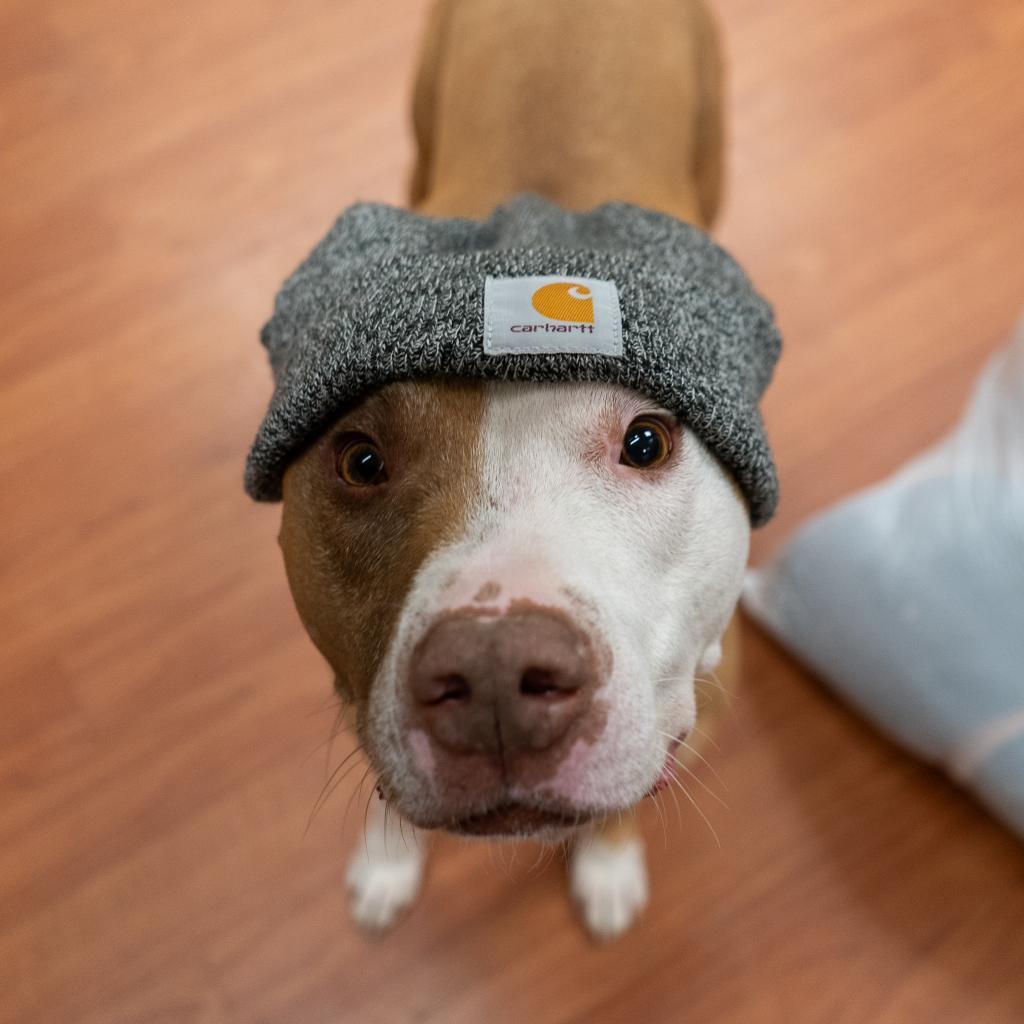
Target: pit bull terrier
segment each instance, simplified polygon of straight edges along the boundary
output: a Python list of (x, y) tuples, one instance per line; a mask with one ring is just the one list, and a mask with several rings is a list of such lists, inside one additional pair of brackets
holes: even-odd
[[(329, 664), (380, 791), (348, 871), (354, 917), (369, 928), (387, 928), (418, 894), (430, 831), (568, 842), (570, 887), (591, 934), (607, 939), (629, 928), (649, 896), (643, 848), (630, 810), (675, 780), (696, 745), (696, 678), (717, 671), (726, 691), (734, 686), (739, 654), (732, 619), (748, 555), (752, 508), (735, 478), (685, 419), (637, 389), (604, 380), (531, 381), (409, 375), (350, 401), (285, 469), (280, 545), (301, 621)], [(482, 218), (511, 197), (534, 192), (571, 212), (609, 201), (629, 202), (706, 230), (719, 209), (722, 183), (722, 73), (715, 25), (701, 0), (439, 0), (430, 17), (412, 104), (418, 153), (411, 185), (411, 207), (432, 217)], [(589, 344), (595, 292), (579, 282), (552, 280), (533, 289), (532, 305), (553, 323), (582, 324), (577, 335)], [(704, 730), (718, 709), (715, 701), (700, 710)]]

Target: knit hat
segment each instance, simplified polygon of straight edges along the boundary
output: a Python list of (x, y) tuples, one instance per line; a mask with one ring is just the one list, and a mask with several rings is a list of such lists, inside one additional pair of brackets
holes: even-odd
[(485, 220), (430, 217), (382, 204), (362, 203), (350, 207), (283, 286), (262, 335), (277, 386), (246, 463), (245, 488), (255, 500), (280, 500), (285, 467), (354, 399), (391, 381), (446, 377), (518, 381), (603, 381), (634, 388), (681, 418), (731, 472), (749, 502), (753, 526), (765, 524), (776, 508), (779, 484), (757, 404), (770, 379), (782, 345), (769, 308), (735, 261), (701, 231), (672, 217), (624, 203), (608, 203), (583, 213), (573, 213), (530, 193), (503, 203)]

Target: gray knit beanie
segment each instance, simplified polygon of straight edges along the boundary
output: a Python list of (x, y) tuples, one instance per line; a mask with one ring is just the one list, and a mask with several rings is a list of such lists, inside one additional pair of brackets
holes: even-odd
[(262, 334), (276, 382), (274, 396), (247, 459), (246, 491), (257, 500), (280, 500), (285, 467), (354, 399), (388, 382), (444, 376), (515, 381), (605, 381), (632, 387), (679, 416), (732, 473), (748, 500), (753, 526), (767, 522), (777, 506), (778, 481), (758, 407), (781, 348), (771, 311), (737, 264), (702, 232), (667, 215), (623, 203), (609, 203), (584, 213), (572, 213), (529, 193), (499, 206), (486, 220), (429, 217), (382, 204), (361, 203), (349, 208), (284, 285)]

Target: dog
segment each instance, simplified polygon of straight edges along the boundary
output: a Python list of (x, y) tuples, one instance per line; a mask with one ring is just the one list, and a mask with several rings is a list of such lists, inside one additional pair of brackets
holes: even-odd
[[(639, 393), (614, 383), (537, 383), (438, 379), (390, 382), (344, 411), (285, 471), (280, 546), (300, 618), (335, 673), (338, 689), (380, 788), (347, 874), (354, 919), (366, 928), (385, 929), (412, 903), (420, 887), (430, 831), (568, 842), (571, 890), (590, 933), (606, 940), (628, 930), (649, 898), (643, 846), (630, 811), (669, 782), (696, 746), (696, 677), (718, 670), (725, 690), (734, 687), (739, 655), (734, 613), (750, 548), (750, 512), (734, 480), (687, 425)], [(426, 215), (481, 218), (510, 196), (533, 191), (572, 211), (611, 200), (630, 202), (708, 230), (722, 195), (722, 70), (717, 28), (703, 0), (438, 0), (429, 20), (412, 102), (417, 151), (409, 205)], [(718, 713), (716, 703), (701, 710), (702, 726)], [(553, 301), (586, 299), (574, 292)]]

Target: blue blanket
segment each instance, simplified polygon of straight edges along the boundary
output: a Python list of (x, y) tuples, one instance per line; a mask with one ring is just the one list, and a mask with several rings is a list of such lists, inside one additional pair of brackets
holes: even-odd
[(1024, 324), (1015, 343), (994, 358), (981, 376), (963, 423), (944, 442), (882, 484), (842, 502), (803, 527), (770, 566), (747, 574), (743, 606), (785, 645), (808, 662), (832, 688), (895, 739), (926, 760), (943, 767), (1024, 838)]

